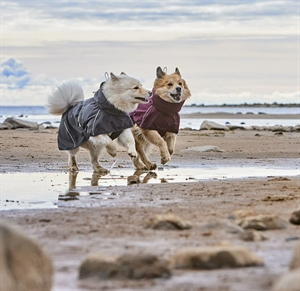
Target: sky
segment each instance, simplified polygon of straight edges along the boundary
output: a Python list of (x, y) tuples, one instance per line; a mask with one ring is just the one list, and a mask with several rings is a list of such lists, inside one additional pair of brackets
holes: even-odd
[(168, 73), (173, 73), (177, 66), (193, 94), (186, 104), (199, 104), (282, 103), (300, 103), (299, 68), (300, 0), (258, 0), (148, 1), (78, 1), (56, 0), (47, 1), (39, 0), (1, 0), (1, 92), (0, 105), (44, 105), (46, 97), (61, 83), (67, 81), (77, 81), (83, 88), (86, 98), (90, 98), (105, 79), (104, 74), (108, 71), (118, 75), (123, 71), (127, 74), (140, 80), (145, 88), (152, 89), (157, 67), (166, 67)]

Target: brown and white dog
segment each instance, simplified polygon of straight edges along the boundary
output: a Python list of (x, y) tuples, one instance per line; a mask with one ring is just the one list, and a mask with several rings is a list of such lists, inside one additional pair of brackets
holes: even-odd
[(156, 71), (156, 76), (152, 93), (152, 96), (147, 104), (139, 104), (137, 109), (130, 114), (135, 124), (135, 125), (132, 129), (135, 139), (136, 145), (137, 157), (133, 159), (134, 164), (137, 169), (156, 170), (156, 164), (150, 162), (146, 154), (148, 147), (152, 144), (158, 147), (161, 155), (161, 164), (165, 164), (170, 160), (175, 148), (176, 137), (179, 131), (180, 119), (179, 113), (184, 103), (191, 95), (190, 91), (184, 79), (182, 77), (177, 67), (175, 72), (169, 75), (162, 70), (159, 66)]

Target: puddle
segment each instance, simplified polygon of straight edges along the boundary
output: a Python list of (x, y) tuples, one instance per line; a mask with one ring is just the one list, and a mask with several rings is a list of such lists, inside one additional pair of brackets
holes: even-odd
[(58, 173), (44, 173), (39, 172), (33, 173), (5, 173), (1, 174), (1, 195), (0, 204), (1, 210), (16, 209), (53, 208), (57, 207), (58, 201), (77, 200), (79, 195), (88, 195), (99, 194), (99, 187), (101, 187), (101, 199), (116, 199), (118, 194), (103, 191), (103, 187), (114, 186), (125, 186), (129, 184), (144, 183), (161, 183), (184, 182), (197, 182), (205, 180), (220, 180), (244, 178), (252, 178), (272, 176), (294, 176), (299, 175), (299, 169), (295, 169), (259, 167), (222, 167), (184, 168), (172, 168), (167, 166), (162, 170), (150, 172), (134, 171), (128, 168), (118, 168), (112, 169), (110, 173), (104, 176), (87, 172), (70, 173), (66, 172)]

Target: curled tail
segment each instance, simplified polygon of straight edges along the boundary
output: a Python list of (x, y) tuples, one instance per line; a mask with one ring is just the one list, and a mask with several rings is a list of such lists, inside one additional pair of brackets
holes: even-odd
[(84, 93), (82, 87), (76, 83), (70, 82), (66, 82), (57, 87), (57, 89), (47, 96), (47, 98), (45, 106), (47, 110), (50, 114), (57, 115), (61, 115), (71, 107), (84, 100)]

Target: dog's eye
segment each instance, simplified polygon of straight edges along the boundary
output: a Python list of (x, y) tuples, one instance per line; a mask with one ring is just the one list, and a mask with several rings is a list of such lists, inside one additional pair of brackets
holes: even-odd
[(136, 86), (132, 89), (136, 89), (134, 90), (140, 89), (138, 88), (140, 87)]
[(181, 86), (182, 84), (182, 82), (177, 83)]
[(169, 86), (170, 86), (174, 85), (171, 83), (166, 84)]

